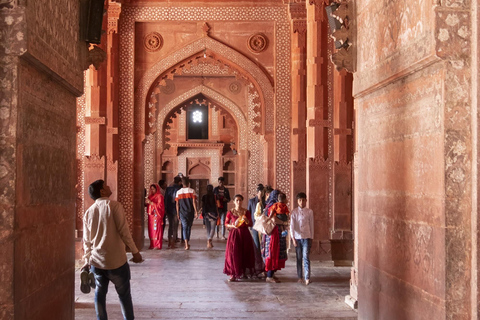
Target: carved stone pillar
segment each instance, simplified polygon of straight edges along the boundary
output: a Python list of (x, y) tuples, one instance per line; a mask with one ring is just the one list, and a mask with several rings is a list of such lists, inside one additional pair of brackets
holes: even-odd
[(264, 164), (264, 178), (265, 184), (269, 184), (275, 187), (274, 182), (275, 181), (274, 176), (275, 161), (274, 150), (275, 138), (272, 133), (266, 133), (264, 137), (265, 140), (263, 149), (264, 151), (264, 158), (263, 156), (264, 161), (263, 166)]
[(289, 4), (289, 9), (292, 22), (292, 119), (292, 136), (291, 140), (292, 170), (291, 177), (292, 181), (291, 204), (291, 208), (296, 206), (295, 197), (297, 193), (306, 191), (306, 94), (306, 5), (304, 0)]
[[(80, 194), (77, 203), (78, 208), (76, 228), (78, 240), (82, 238), (82, 219), (84, 211), (94, 202), (88, 194), (88, 185), (98, 179), (103, 179), (111, 187), (112, 193), (111, 199), (117, 199), (117, 175), (118, 141), (117, 136), (118, 132), (116, 116), (118, 112), (118, 90), (115, 84), (118, 80), (116, 79), (117, 71), (118, 42), (117, 23), (120, 12), (120, 4), (109, 1), (107, 7), (107, 19), (103, 20), (102, 28), (108, 32), (102, 36), (101, 44), (97, 46), (91, 46), (87, 64), (91, 64), (85, 74), (84, 94), (77, 102), (77, 141), (79, 145), (78, 154), (79, 159), (77, 164), (82, 172), (77, 175), (77, 189)], [(77, 244), (76, 258), (80, 258), (81, 252), (81, 244)]]
[(121, 9), (121, 4), (109, 1), (107, 12), (107, 28), (106, 43), (107, 63), (106, 70), (107, 74), (106, 99), (106, 113), (107, 117), (106, 130), (106, 147), (107, 165), (106, 180), (112, 191), (112, 198), (117, 200), (118, 164), (118, 121), (116, 115), (118, 115), (118, 97), (119, 93), (118, 86), (118, 58), (119, 54), (118, 39), (118, 21)]
[(352, 169), (353, 141), (352, 137), (353, 111), (353, 100), (352, 93), (353, 75), (344, 70), (339, 72), (334, 71), (334, 147), (333, 186), (333, 222), (332, 239), (352, 239)]
[(313, 248), (327, 259), (331, 257), (330, 253), (329, 230), (331, 223), (329, 215), (329, 197), (331, 160), (329, 156), (329, 130), (332, 124), (329, 118), (328, 91), (328, 26), (324, 8), (324, 1), (316, 0), (309, 0), (307, 4), (307, 44), (307, 87), (307, 154), (308, 162), (306, 167), (307, 179), (307, 193), (308, 205), (313, 211), (315, 215), (315, 235)]

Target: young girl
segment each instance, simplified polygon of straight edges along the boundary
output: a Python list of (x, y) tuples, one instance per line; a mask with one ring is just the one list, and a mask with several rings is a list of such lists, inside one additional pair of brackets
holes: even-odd
[(248, 227), (252, 226), (251, 215), (249, 211), (242, 207), (243, 196), (238, 194), (234, 198), (234, 202), (235, 208), (228, 212), (225, 221), (226, 227), (230, 229), (227, 241), (225, 256), (225, 260), (224, 273), (230, 276), (229, 281), (235, 281), (243, 275), (245, 275), (246, 269), (254, 269), (255, 260), (253, 248), (253, 240), (249, 231)]

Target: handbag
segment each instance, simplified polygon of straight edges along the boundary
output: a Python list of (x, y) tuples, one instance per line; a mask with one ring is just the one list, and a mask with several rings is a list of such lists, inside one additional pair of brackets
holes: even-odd
[(264, 234), (271, 235), (271, 234), (273, 230), (276, 225), (273, 219), (270, 219), (264, 215), (263, 215), (258, 218), (257, 218), (253, 227), (253, 229), (259, 232)]

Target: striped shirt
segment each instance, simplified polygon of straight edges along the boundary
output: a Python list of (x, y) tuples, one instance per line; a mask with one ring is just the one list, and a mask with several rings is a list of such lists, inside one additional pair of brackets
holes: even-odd
[(197, 198), (197, 197), (194, 190), (190, 188), (182, 188), (178, 190), (176, 194), (175, 201), (177, 201), (179, 205), (179, 214), (184, 215), (194, 215), (195, 213), (193, 203)]

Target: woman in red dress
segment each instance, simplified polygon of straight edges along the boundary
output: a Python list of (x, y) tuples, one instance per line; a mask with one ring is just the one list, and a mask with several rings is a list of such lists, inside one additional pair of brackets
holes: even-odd
[(251, 214), (249, 211), (242, 207), (243, 197), (242, 195), (235, 195), (234, 200), (235, 208), (228, 212), (226, 218), (225, 223), (226, 227), (230, 229), (226, 246), (224, 273), (230, 276), (229, 281), (235, 281), (243, 275), (245, 275), (246, 269), (253, 269), (255, 264), (255, 260), (253, 248), (253, 240), (248, 227), (252, 226)]
[(163, 227), (163, 218), (165, 213), (164, 206), (164, 198), (160, 191), (160, 188), (158, 184), (151, 184), (149, 190), (149, 195), (145, 202), (148, 206), (148, 228), (150, 241), (150, 245), (149, 249), (162, 249)]

